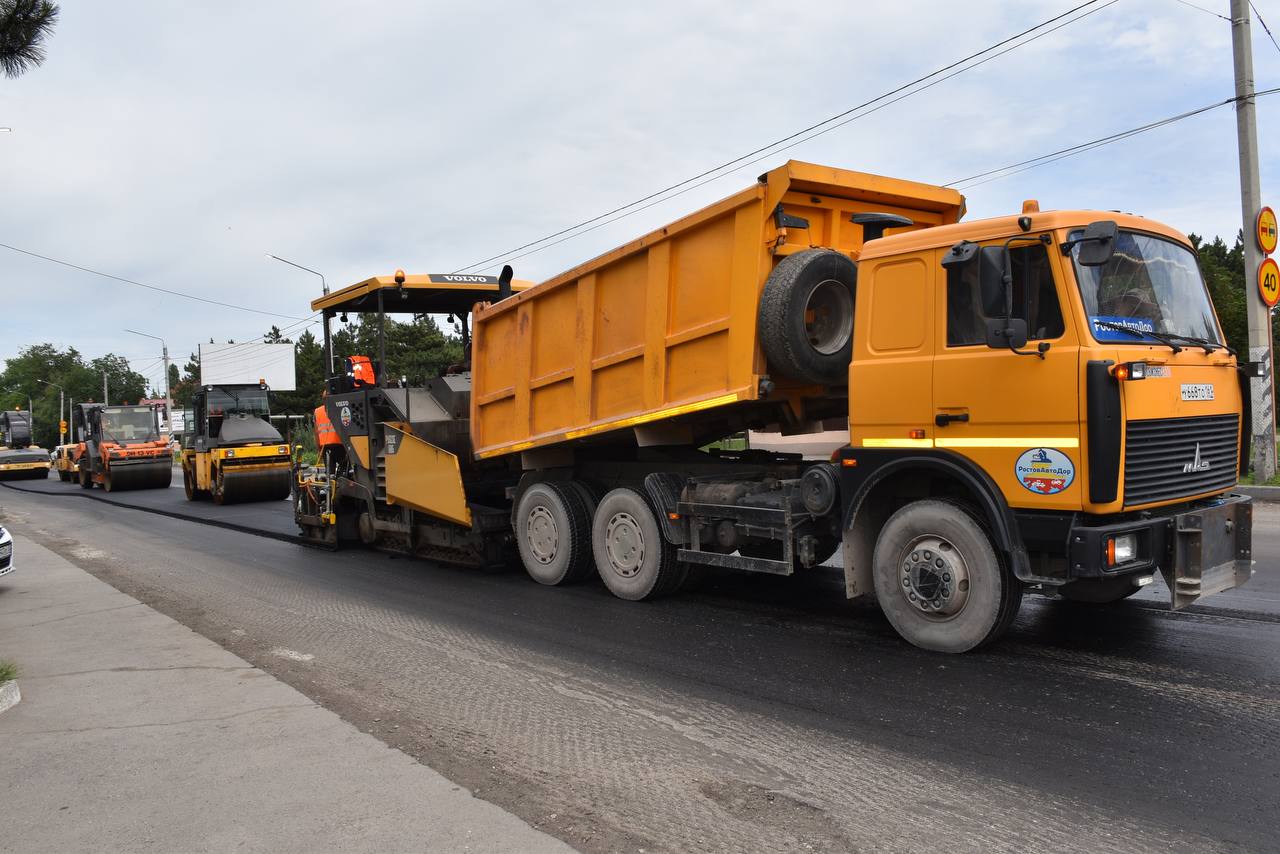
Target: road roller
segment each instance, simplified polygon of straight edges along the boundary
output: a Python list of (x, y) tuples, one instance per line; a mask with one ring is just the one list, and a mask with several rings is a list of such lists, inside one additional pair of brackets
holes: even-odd
[(59, 480), (65, 482), (77, 481), (79, 476), (78, 456), (77, 452), (78, 446), (75, 442), (56, 446), (53, 456), (53, 469), (57, 472)]
[(46, 479), (52, 463), (48, 451), (32, 444), (30, 412), (13, 410), (0, 412), (0, 480), (33, 479)]
[(256, 384), (210, 385), (198, 389), (192, 398), (182, 452), (183, 481), (187, 498), (192, 501), (209, 499), (220, 504), (287, 499), (291, 488), (291, 467), (290, 448), (270, 421), (268, 386), (264, 381)]
[(91, 488), (96, 483), (109, 492), (129, 489), (168, 488), (172, 477), (172, 460), (169, 437), (161, 432), (157, 408), (147, 405), (126, 405), (80, 404), (73, 410), (74, 432), (81, 440), (77, 446), (78, 479), (82, 488)]

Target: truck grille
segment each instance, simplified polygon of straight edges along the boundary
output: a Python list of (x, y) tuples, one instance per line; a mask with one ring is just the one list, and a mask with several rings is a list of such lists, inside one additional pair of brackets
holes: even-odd
[(1229, 487), (1237, 482), (1239, 445), (1238, 415), (1228, 415), (1131, 421), (1127, 423), (1125, 451), (1124, 502), (1127, 507), (1195, 495)]

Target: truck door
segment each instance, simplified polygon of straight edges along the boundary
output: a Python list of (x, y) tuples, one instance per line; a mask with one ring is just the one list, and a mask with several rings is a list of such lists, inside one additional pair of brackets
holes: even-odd
[[(1010, 247), (1014, 316), (1028, 321), (1028, 356), (986, 344), (986, 318), (1004, 316), (1003, 300), (984, 299), (978, 284), (978, 264), (943, 269), (940, 264), (945, 249), (937, 252), (936, 355), (933, 376), (934, 423), (931, 429), (935, 448), (962, 455), (975, 463), (999, 485), (1011, 505), (1038, 508), (1079, 508), (1084, 466), (1080, 455), (1078, 337), (1069, 317), (1061, 258), (1052, 247), (1037, 243)], [(1049, 345), (1042, 355), (1035, 354), (1043, 342)]]

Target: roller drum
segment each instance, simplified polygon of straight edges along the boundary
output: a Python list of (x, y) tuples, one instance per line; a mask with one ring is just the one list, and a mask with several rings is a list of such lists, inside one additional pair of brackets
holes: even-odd
[(111, 492), (125, 490), (156, 488), (166, 488), (170, 485), (172, 477), (172, 461), (166, 457), (153, 461), (111, 465), (104, 474), (103, 483), (104, 489)]
[(292, 473), (288, 465), (272, 469), (251, 471), (239, 471), (224, 469), (220, 474), (213, 496), (216, 503), (224, 504), (276, 500), (282, 500), (290, 496)]

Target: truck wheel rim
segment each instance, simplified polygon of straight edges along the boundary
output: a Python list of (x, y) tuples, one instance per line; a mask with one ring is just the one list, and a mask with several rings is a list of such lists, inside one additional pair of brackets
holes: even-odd
[(934, 620), (950, 619), (962, 611), (969, 595), (970, 575), (963, 556), (949, 540), (937, 535), (925, 535), (915, 539), (904, 549), (900, 564), (900, 590), (905, 599), (917, 610)]
[(538, 506), (533, 508), (529, 514), (527, 521), (527, 538), (528, 544), (536, 561), (544, 565), (551, 563), (555, 559), (557, 551), (558, 532), (554, 517), (545, 507)]
[(853, 303), (848, 288), (842, 283), (832, 279), (821, 281), (811, 292), (805, 302), (804, 317), (806, 335), (813, 349), (825, 356), (839, 352), (851, 338), (853, 319)]
[(645, 549), (644, 535), (636, 519), (628, 513), (622, 512), (616, 514), (610, 519), (606, 532), (605, 550), (614, 572), (624, 578), (634, 577), (643, 565)]

